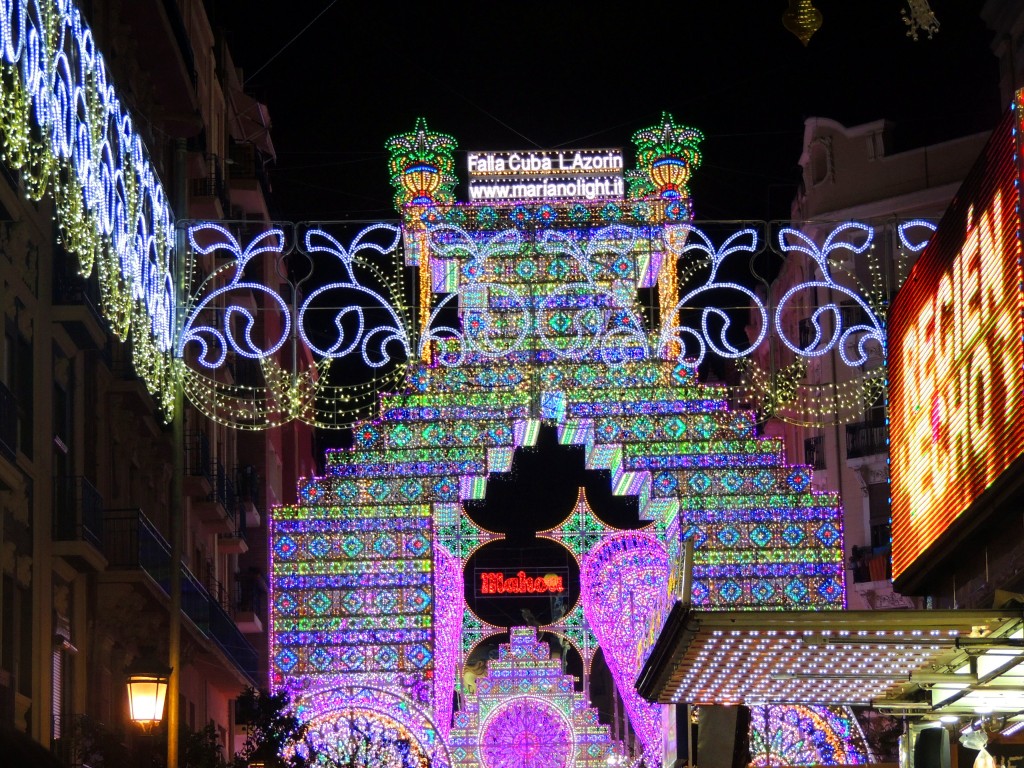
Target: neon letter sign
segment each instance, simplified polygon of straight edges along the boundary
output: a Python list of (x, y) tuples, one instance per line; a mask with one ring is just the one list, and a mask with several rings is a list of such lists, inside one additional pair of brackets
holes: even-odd
[(485, 595), (502, 594), (528, 594), (561, 593), (565, 591), (563, 576), (552, 574), (535, 577), (529, 576), (523, 571), (518, 571), (517, 575), (510, 577), (505, 577), (501, 572), (485, 572), (480, 574), (481, 584), (481, 594)]

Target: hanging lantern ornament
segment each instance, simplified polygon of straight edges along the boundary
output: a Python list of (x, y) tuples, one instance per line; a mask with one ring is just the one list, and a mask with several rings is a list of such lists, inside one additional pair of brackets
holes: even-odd
[(928, 0), (907, 0), (909, 8), (901, 9), (901, 15), (905, 24), (909, 27), (906, 35), (916, 42), (919, 38), (919, 33), (925, 33), (930, 40), (939, 29), (939, 21), (930, 7)]
[(130, 720), (142, 726), (144, 730), (150, 730), (162, 721), (165, 705), (165, 701), (169, 678), (173, 669), (154, 659), (150, 653), (145, 658), (136, 660), (126, 671), (126, 684), (128, 695)]
[(820, 11), (813, 5), (812, 0), (789, 0), (788, 10), (782, 16), (783, 25), (791, 32), (806, 46), (812, 37), (822, 25), (823, 17)]

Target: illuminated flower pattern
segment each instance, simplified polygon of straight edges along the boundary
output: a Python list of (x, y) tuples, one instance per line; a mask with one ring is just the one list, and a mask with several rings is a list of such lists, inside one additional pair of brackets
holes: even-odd
[(751, 706), (751, 758), (755, 767), (821, 765), (825, 766), (858, 765), (872, 762), (872, 756), (858, 722), (848, 707), (789, 705), (785, 706)]
[(508, 699), (493, 713), (484, 727), (480, 745), (480, 751), (482, 768), (569, 768), (575, 751), (571, 730), (563, 715), (552, 705), (541, 699), (523, 696)]
[(475, 692), (465, 697), (449, 739), (455, 768), (606, 768), (610, 755), (625, 752), (624, 746), (610, 740), (608, 727), (599, 721), (598, 714), (575, 688), (574, 679), (562, 671), (560, 659), (551, 657), (549, 643), (539, 641), (533, 627), (519, 627), (510, 629), (510, 642), (499, 645), (498, 658), (488, 661), (486, 675), (477, 678)]
[(652, 759), (660, 751), (661, 707), (643, 700), (633, 686), (644, 660), (642, 653), (650, 624), (659, 615), (664, 615), (669, 593), (670, 567), (666, 546), (649, 532), (623, 531), (606, 538), (583, 556), (581, 571), (581, 593), (586, 617), (604, 651), (606, 660), (631, 721), (646, 752)]

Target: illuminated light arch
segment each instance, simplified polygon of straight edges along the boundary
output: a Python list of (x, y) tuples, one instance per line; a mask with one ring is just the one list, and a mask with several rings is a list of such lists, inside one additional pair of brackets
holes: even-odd
[(410, 740), (411, 751), (416, 757), (415, 768), (451, 768), (452, 762), (446, 741), (430, 716), (413, 701), (389, 690), (360, 686), (341, 686), (316, 693), (297, 696), (294, 702), (296, 715), (307, 725), (307, 734), (313, 746), (335, 756), (332, 743), (337, 737), (346, 735), (352, 718), (365, 717), (377, 723), (382, 730)]
[[(643, 598), (643, 620), (622, 636), (606, 611), (589, 599), (549, 630), (570, 638), (588, 662), (600, 644), (625, 698), (633, 688), (632, 676), (678, 585), (677, 565), (683, 536), (695, 540), (693, 604), (749, 608), (841, 608), (845, 604), (841, 513), (835, 495), (814, 492), (809, 467), (787, 464), (781, 440), (758, 436), (754, 412), (729, 408), (726, 389), (698, 383), (693, 366), (652, 356), (653, 344), (636, 336), (638, 289), (655, 287), (666, 261), (676, 261), (686, 241), (701, 241), (691, 230), (666, 247), (665, 223), (688, 223), (688, 209), (678, 201), (600, 200), (541, 206), (525, 203), (482, 205), (437, 204), (407, 207), (407, 263), (418, 264), (439, 304), (450, 300), (462, 314), (424, 329), (430, 343), (416, 346), (422, 362), (411, 364), (403, 387), (379, 396), (379, 415), (355, 425), (352, 448), (329, 454), (325, 475), (301, 483), (298, 506), (282, 508), (272, 548), (274, 615), (272, 664), (276, 683), (331, 685), (349, 680), (406, 693), (421, 706), (433, 706), (445, 695), (453, 633), (445, 640), (438, 624), (455, 603), (431, 569), (463, 559), (492, 534), (465, 522), (464, 501), (486, 498), (491, 475), (510, 471), (516, 449), (535, 443), (542, 422), (556, 428), (560, 444), (581, 446), (587, 470), (606, 470), (613, 494), (635, 497), (645, 530), (621, 531), (602, 526), (595, 541), (565, 522), (557, 536), (580, 536), (577, 549), (592, 598), (617, 564), (628, 563), (635, 575), (634, 599)], [(509, 698), (500, 658), (478, 682), (488, 681), (455, 717), (450, 739), (457, 761), (470, 766), (480, 724), (467, 722), (468, 708), (486, 694)], [(533, 658), (514, 628), (509, 643), (523, 651), (522, 668), (571, 690), (545, 642)], [(658, 706), (636, 703), (629, 715), (646, 751), (655, 750)], [(463, 652), (498, 630), (463, 609), (461, 627)], [(703, 261), (723, 257), (731, 247), (705, 246)], [(613, 338), (617, 351), (609, 357), (603, 338)]]
[(873, 757), (859, 724), (849, 708), (845, 707), (796, 705), (776, 706), (760, 706), (751, 706), (751, 760), (753, 765), (768, 768), (775, 766), (805, 766), (816, 765), (831, 766), (858, 765), (873, 762)]
[[(546, 349), (537, 359), (466, 354), (459, 365), (417, 366), (405, 393), (381, 396), (381, 417), (356, 427), (353, 448), (328, 455), (327, 474), (300, 486), (300, 506), (287, 509), (289, 540), (273, 547), (275, 605), (288, 612), (287, 622), (347, 620), (358, 604), (361, 627), (374, 629), (364, 642), (354, 629), (327, 652), (313, 645), (316, 636), (275, 630), (273, 659), (276, 678), (363, 679), (376, 685), (423, 686), (423, 702), (430, 701), (438, 648), (424, 645), (437, 610), (416, 584), (418, 566), (402, 570), (400, 590), (376, 583), (380, 557), (370, 567), (365, 551), (401, 549), (391, 528), (437, 525), (437, 541), (462, 558), (487, 534), (462, 523), (462, 500), (484, 498), (491, 473), (508, 471), (516, 448), (534, 443), (541, 419), (557, 425), (560, 443), (583, 446), (587, 468), (607, 469), (614, 493), (637, 496), (640, 513), (653, 521), (650, 533), (612, 534), (662, 537), (676, 549), (683, 530), (698, 541), (695, 604), (758, 607), (761, 582), (748, 584), (730, 573), (742, 563), (770, 557), (771, 606), (839, 607), (843, 605), (841, 524), (834, 496), (810, 492), (808, 468), (786, 465), (779, 441), (756, 437), (752, 413), (730, 411), (721, 389), (697, 384), (690, 369), (643, 357), (614, 367), (599, 358), (558, 358)], [(495, 632), (464, 612), (462, 635), (464, 648)], [(565, 630), (589, 660), (599, 639), (588, 640), (589, 619)], [(327, 550), (316, 534), (324, 516), (339, 520), (345, 532)], [(340, 601), (320, 596), (320, 579), (337, 580), (346, 590)], [(439, 357), (462, 354), (457, 342), (438, 346)], [(526, 380), (541, 382), (541, 397), (520, 386)], [(787, 518), (778, 531), (769, 523), (777, 517)], [(504, 273), (519, 275), (512, 260)], [(375, 637), (398, 639), (386, 645)], [(424, 550), (422, 562), (434, 562)]]
[(501, 702), (489, 715), (481, 727), (479, 748), (481, 768), (515, 768), (526, 765), (536, 768), (569, 768), (575, 764), (576, 741), (571, 724), (563, 713), (551, 703), (535, 696), (513, 696)]
[(562, 672), (560, 661), (551, 658), (548, 644), (537, 639), (536, 629), (530, 627), (515, 627), (510, 630), (510, 642), (500, 645), (498, 659), (491, 661), (484, 676), (477, 679), (476, 693), (465, 698), (463, 708), (457, 713), (450, 741), (455, 765), (467, 768), (509, 768), (526, 765), (547, 768), (605, 768), (611, 755), (624, 753), (623, 746), (611, 741), (607, 727), (599, 723), (598, 714), (574, 688), (574, 678)]
[(67, 0), (0, 0), (0, 100), (2, 160), (10, 169), (21, 170), (27, 196), (36, 201), (49, 191), (54, 200), (61, 244), (78, 258), (82, 274), (98, 271), (103, 311), (117, 336), (132, 340), (134, 366), (169, 418), (173, 409), (173, 381), (176, 374), (172, 351), (176, 311), (173, 281), (174, 218), (166, 194), (128, 112), (122, 105), (91, 32), (74, 2)]
[(664, 614), (670, 596), (669, 585), (672, 568), (665, 545), (650, 533), (642, 531), (622, 531), (601, 541), (583, 557), (581, 576), (584, 613), (599, 642), (627, 712), (647, 755), (653, 758), (660, 750), (661, 726), (661, 706), (643, 700), (633, 686), (645, 659), (644, 650), (649, 640), (651, 624)]

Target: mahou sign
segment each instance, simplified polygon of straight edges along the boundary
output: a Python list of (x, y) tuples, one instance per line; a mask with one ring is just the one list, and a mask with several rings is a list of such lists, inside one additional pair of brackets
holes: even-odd
[(477, 592), (479, 596), (493, 596), (554, 595), (565, 594), (567, 573), (563, 570), (553, 570), (529, 572), (525, 570), (519, 570), (514, 573), (506, 573), (502, 571), (477, 571)]

